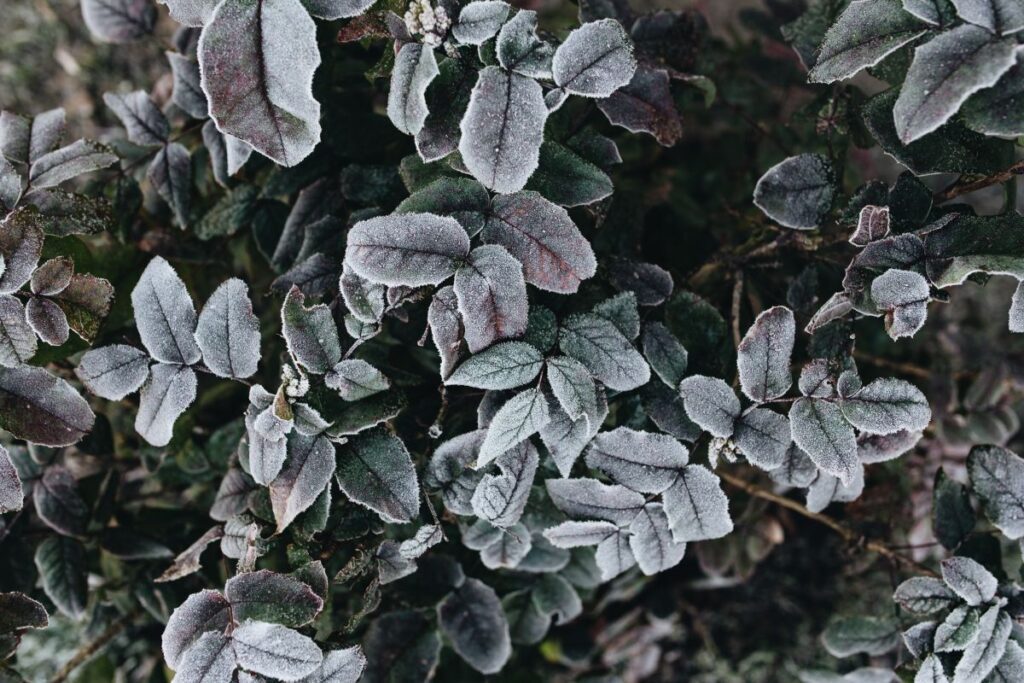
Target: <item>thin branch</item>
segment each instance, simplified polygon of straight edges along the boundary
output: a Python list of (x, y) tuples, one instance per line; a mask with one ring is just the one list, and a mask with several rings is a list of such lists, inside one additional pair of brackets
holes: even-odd
[(997, 184), (1005, 183), (1024, 173), (1024, 160), (1021, 160), (1000, 172), (971, 181), (965, 182), (962, 177), (933, 196), (934, 203), (942, 203), (963, 195)]
[(734, 275), (734, 285), (732, 293), (731, 311), (733, 339), (735, 347), (739, 348), (742, 338), (740, 325), (741, 307), (744, 283), (744, 271), (737, 269)]
[(51, 679), (49, 683), (62, 683), (68, 679), (75, 669), (84, 664), (112, 640), (125, 630), (129, 623), (141, 614), (142, 609), (137, 607), (115, 621), (95, 639), (80, 647), (74, 654)]

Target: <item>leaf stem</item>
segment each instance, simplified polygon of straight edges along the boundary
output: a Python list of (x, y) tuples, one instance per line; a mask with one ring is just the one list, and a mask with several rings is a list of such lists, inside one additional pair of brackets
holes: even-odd
[(962, 195), (967, 194), (992, 185), (1004, 183), (1013, 180), (1016, 176), (1024, 174), (1024, 160), (1020, 160), (1002, 171), (970, 181), (964, 182), (963, 176), (942, 190), (935, 193), (932, 200), (937, 204), (945, 202)]
[(62, 683), (68, 679), (74, 670), (86, 662), (107, 644), (121, 633), (128, 625), (132, 621), (142, 613), (141, 608), (138, 606), (109, 625), (98, 637), (79, 648), (74, 654), (57, 672), (48, 683)]

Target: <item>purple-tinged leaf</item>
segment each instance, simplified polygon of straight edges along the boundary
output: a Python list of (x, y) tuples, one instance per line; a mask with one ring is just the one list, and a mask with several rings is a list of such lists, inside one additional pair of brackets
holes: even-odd
[(633, 51), (633, 46), (621, 24), (610, 18), (587, 23), (571, 32), (555, 52), (552, 63), (553, 78), (557, 85), (570, 93), (586, 97), (601, 98), (608, 97), (619, 88), (628, 84), (633, 77), (637, 64)]
[(82, 0), (82, 14), (86, 25), (94, 36), (106, 42), (115, 43), (125, 43), (137, 40), (152, 33), (157, 19), (157, 12), (151, 0)]
[(373, 5), (375, 0), (301, 0), (307, 10), (315, 17), (327, 20), (356, 17), (362, 14)]
[(85, 534), (89, 514), (89, 510), (78, 492), (76, 479), (67, 469), (59, 465), (52, 465), (46, 468), (33, 490), (33, 497), (37, 514), (44, 523), (58, 533), (69, 536), (81, 536)]
[(399, 438), (379, 429), (351, 439), (339, 449), (336, 476), (340, 487), (349, 499), (374, 511), (386, 522), (401, 523), (411, 521), (418, 513), (420, 505), (419, 498), (420, 491), (415, 469), (408, 450)]
[(206, 96), (201, 87), (201, 76), (198, 61), (177, 53), (168, 51), (166, 54), (173, 74), (173, 102), (189, 116), (199, 120), (206, 119), (209, 115), (209, 109)]
[(253, 312), (253, 307), (248, 295), (248, 287), (241, 279), (231, 278), (220, 285), (210, 297), (199, 316), (195, 335), (197, 343), (202, 352), (204, 362), (213, 373), (221, 377), (246, 378), (255, 373), (260, 357), (260, 342), (259, 321)]
[(35, 355), (37, 349), (36, 334), (30, 322), (26, 320), (26, 311), (19, 300), (12, 295), (0, 295), (0, 365), (7, 367), (16, 367), (24, 364)]
[(856, 229), (849, 239), (850, 244), (859, 247), (864, 247), (869, 243), (887, 237), (890, 233), (890, 210), (888, 206), (877, 206), (869, 205), (863, 207), (859, 213)]
[(0, 594), (0, 635), (5, 635), (13, 633), (21, 629), (34, 628), (32, 629), (47, 628), (49, 621), (49, 617), (43, 605), (37, 601), (20, 592), (6, 592)]
[(59, 346), (67, 342), (70, 332), (68, 321), (62, 309), (55, 303), (47, 298), (39, 297), (31, 297), (26, 305), (25, 310), (25, 318), (33, 331), (41, 340), (52, 346)]
[(411, 135), (416, 135), (420, 132), (429, 113), (425, 94), (430, 84), (440, 73), (433, 50), (430, 46), (410, 42), (403, 45), (395, 59), (395, 64), (392, 71), (387, 107), (388, 117), (401, 132)]
[(499, 245), (484, 245), (473, 250), (465, 262), (455, 273), (454, 288), (464, 328), (465, 339), (471, 353), (475, 353), (498, 341), (522, 336), (527, 331), (528, 305), (525, 281), (523, 277), (521, 264)]
[(255, 621), (247, 621), (232, 632), (232, 645), (238, 665), (254, 673), (286, 681), (297, 681), (317, 670), (323, 661), (322, 652), (313, 640), (285, 626)]
[(277, 533), (281, 532), (301, 513), (310, 507), (328, 484), (335, 470), (335, 451), (333, 443), (323, 436), (306, 436), (295, 431), (288, 438), (288, 458), (283, 468), (269, 486), (270, 499), (277, 526)]
[(539, 454), (531, 442), (525, 441), (501, 454), (496, 460), (501, 475), (486, 474), (481, 480), (471, 499), (472, 510), (478, 518), (486, 520), (496, 527), (507, 528), (516, 524), (521, 518), (527, 502), (539, 462)]
[(86, 342), (90, 342), (97, 336), (101, 324), (110, 310), (114, 293), (113, 286), (107, 280), (88, 274), (79, 274), (74, 274), (68, 287), (51, 298), (63, 311), (71, 329)]
[(170, 124), (151, 98), (142, 89), (127, 94), (105, 93), (103, 99), (106, 104), (116, 115), (126, 129), (129, 141), (142, 146), (154, 146), (166, 144), (170, 131)]
[(68, 257), (62, 256), (47, 260), (32, 273), (30, 281), (30, 287), (33, 294), (44, 296), (53, 296), (67, 288), (71, 282), (74, 271), (74, 261)]
[(511, 645), (508, 623), (500, 601), (494, 590), (479, 580), (470, 578), (449, 594), (437, 607), (439, 629), (451, 640), (456, 652), (477, 671), (483, 674), (494, 674), (501, 670), (511, 655)]
[(193, 304), (184, 283), (166, 260), (159, 256), (151, 260), (131, 295), (136, 324), (143, 344), (155, 360), (165, 363), (193, 364), (201, 359), (201, 351), (194, 338), (197, 319)]
[(640, 64), (628, 84), (598, 102), (598, 107), (611, 123), (633, 132), (643, 132), (652, 135), (661, 146), (670, 147), (677, 143), (683, 134), (682, 122), (672, 95), (668, 73), (664, 70)]
[(211, 544), (224, 536), (224, 528), (220, 524), (211, 528), (181, 553), (177, 555), (172, 563), (154, 582), (159, 583), (174, 581), (197, 572), (201, 567), (201, 556), (204, 550)]
[(42, 368), (27, 366), (22, 366), (15, 368), (0, 368), (0, 428), (7, 430), (14, 436), (39, 445), (57, 447), (70, 445), (76, 442), (92, 429), (94, 417), (88, 403), (64, 380), (54, 376)]
[(167, 622), (162, 635), (161, 644), (164, 659), (170, 669), (177, 669), (186, 651), (206, 632), (222, 633), (228, 626), (230, 619), (230, 610), (228, 601), (218, 592), (213, 590), (202, 590), (191, 595), (174, 610)]
[(824, 156), (817, 154), (802, 154), (787, 159), (772, 167), (759, 179), (754, 192), (753, 201), (768, 217), (785, 227), (803, 230), (813, 229), (822, 221), (830, 209), (835, 195), (835, 179), (831, 164)]
[(182, 229), (188, 225), (191, 200), (192, 171), (190, 155), (187, 149), (179, 143), (173, 142), (163, 146), (153, 159), (147, 170), (147, 178), (164, 201), (171, 207), (178, 222)]
[(43, 189), (56, 186), (77, 176), (107, 167), (118, 161), (118, 157), (105, 146), (95, 142), (84, 140), (79, 140), (75, 142), (41, 156), (32, 164), (29, 174), (29, 181), (34, 189)]
[(348, 233), (345, 263), (357, 274), (372, 281), (394, 286), (401, 285), (413, 287), (431, 284), (436, 285), (454, 274), (460, 262), (469, 254), (470, 242), (465, 230), (452, 218), (423, 213), (408, 213), (377, 217), (357, 223)]
[(90, 350), (85, 353), (75, 371), (77, 377), (90, 392), (108, 400), (120, 400), (139, 389), (143, 385), (149, 374), (149, 357), (141, 351), (133, 347), (125, 345), (112, 345)]
[(663, 493), (664, 510), (668, 518), (673, 537), (678, 542), (688, 542), (720, 538), (730, 533), (734, 527), (729, 512), (729, 502), (721, 488), (721, 483), (718, 477), (704, 466), (690, 464), (680, 471), (676, 482)]
[(3, 268), (0, 274), (0, 294), (11, 294), (22, 288), (30, 279), (40, 259), (44, 236), (35, 219), (37, 214), (33, 208), (23, 213), (21, 210), (12, 214), (0, 224), (0, 255), (3, 259)]
[(158, 363), (152, 367), (149, 379), (140, 391), (140, 403), (135, 422), (135, 429), (149, 444), (159, 447), (165, 446), (170, 442), (173, 432), (174, 423), (193, 401), (196, 395), (197, 379), (194, 371), (187, 366)]

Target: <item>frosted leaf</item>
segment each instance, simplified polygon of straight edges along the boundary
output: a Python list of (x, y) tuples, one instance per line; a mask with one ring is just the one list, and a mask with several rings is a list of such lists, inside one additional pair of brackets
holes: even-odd
[(727, 535), (732, 531), (733, 525), (729, 512), (728, 500), (722, 490), (719, 478), (703, 465), (687, 465), (679, 474), (676, 482), (665, 491), (662, 496), (665, 510), (674, 539), (678, 542), (687, 542), (714, 539)]
[(454, 289), (463, 323), (465, 338), (470, 352), (475, 353), (500, 340), (522, 336), (526, 330), (528, 315), (527, 293), (521, 264), (499, 245), (484, 245), (473, 250), (466, 261), (455, 274)]
[(323, 661), (319, 668), (307, 677), (300, 680), (300, 683), (357, 683), (366, 665), (366, 658), (359, 645), (347, 648), (329, 651), (324, 654)]
[(862, 616), (842, 617), (833, 620), (821, 636), (822, 643), (827, 651), (835, 657), (842, 658), (861, 653), (877, 656), (890, 651), (899, 643), (899, 632), (898, 625), (887, 619)]
[(945, 0), (903, 0), (902, 4), (905, 11), (922, 20), (935, 26), (941, 26), (953, 18), (954, 8)]
[(739, 400), (732, 388), (721, 379), (699, 375), (689, 377), (682, 381), (679, 388), (687, 415), (704, 430), (717, 437), (727, 438), (732, 435), (736, 418), (740, 416), (741, 408)]
[(260, 340), (259, 321), (253, 312), (253, 307), (248, 295), (248, 286), (241, 279), (231, 278), (220, 285), (206, 303), (199, 317), (195, 336), (206, 366), (215, 374), (222, 377), (247, 378), (255, 373), (260, 359)]
[(294, 285), (286, 297), (281, 310), (282, 332), (287, 344), (289, 351), (302, 366), (311, 372), (322, 374), (329, 372), (341, 359), (341, 350), (337, 327), (329, 308), (323, 304), (318, 304), (308, 307), (304, 305), (305, 295)]
[(226, 582), (224, 594), (231, 605), (232, 615), (235, 621), (242, 622), (249, 620), (266, 621), (290, 627), (299, 627), (311, 622), (323, 608), (323, 601), (310, 586), (293, 576), (265, 570), (260, 570), (238, 574)]
[(904, 337), (912, 337), (924, 324), (927, 317), (927, 305), (930, 298), (928, 281), (921, 275), (912, 271), (893, 269), (887, 271), (873, 280), (871, 287), (871, 297), (878, 309), (885, 313), (885, 328), (890, 337), (895, 340)]
[(422, 128), (429, 112), (425, 95), (427, 88), (439, 72), (434, 50), (426, 45), (415, 43), (404, 43), (396, 57), (392, 72), (387, 107), (387, 115), (392, 122), (401, 132), (412, 135), (417, 135)]
[(363, 679), (366, 683), (380, 682), (405, 676), (413, 677), (417, 680), (429, 680), (437, 665), (441, 648), (441, 641), (433, 620), (419, 612), (410, 609), (385, 613), (371, 622), (363, 641), (367, 659), (367, 664)]
[(900, 0), (854, 0), (843, 12), (825, 35), (814, 66), (808, 74), (809, 81), (817, 83), (828, 83), (849, 78), (865, 68), (877, 65), (887, 56), (925, 33), (928, 27), (903, 10)]
[(30, 280), (30, 288), (33, 294), (44, 296), (53, 296), (66, 289), (71, 282), (74, 271), (74, 263), (70, 258), (62, 256), (50, 259), (40, 265), (32, 274)]
[(227, 471), (219, 486), (217, 493), (209, 513), (211, 518), (218, 521), (226, 521), (244, 512), (248, 509), (250, 495), (255, 489), (254, 480), (242, 470), (237, 467), (233, 467)]
[(339, 486), (349, 499), (374, 511), (386, 522), (401, 523), (411, 521), (419, 512), (419, 484), (411, 457), (403, 442), (395, 436), (382, 430), (375, 430), (356, 436), (340, 447), (337, 456), (338, 465), (336, 475)]
[(11, 294), (21, 289), (25, 283), (29, 282), (41, 256), (44, 235), (34, 221), (16, 221), (13, 216), (0, 223), (0, 251), (3, 267), (0, 271), (0, 294)]
[(964, 20), (972, 24), (983, 27), (996, 34), (1005, 35), (1017, 32), (1024, 28), (1024, 7), (1016, 0), (951, 0), (958, 15)]
[(232, 632), (232, 641), (238, 665), (255, 673), (287, 681), (296, 681), (316, 670), (322, 664), (323, 656), (319, 648), (313, 640), (285, 626), (254, 621), (244, 623)]
[(528, 383), (537, 377), (544, 362), (542, 354), (533, 346), (527, 343), (518, 341), (509, 341), (496, 344), (470, 357), (456, 368), (446, 380), (446, 384), (493, 390), (512, 389)]
[(250, 426), (250, 421), (247, 417), (247, 443), (248, 470), (256, 483), (266, 486), (270, 484), (280, 471), (287, 456), (287, 444), (285, 438), (269, 439), (259, 432), (254, 426)]
[(877, 206), (869, 205), (863, 207), (859, 213), (856, 229), (849, 239), (850, 243), (855, 246), (862, 247), (873, 241), (887, 237), (890, 233), (890, 211), (888, 206)]
[(1024, 280), (1017, 285), (1011, 300), (1011, 305), (1008, 316), (1009, 320), (1008, 327), (1009, 331), (1017, 333), (1024, 332)]
[(20, 301), (11, 295), (0, 295), (0, 365), (7, 367), (14, 367), (24, 364), (35, 355), (37, 348), (36, 334), (30, 325), (30, 321), (26, 321), (26, 312)]
[(205, 94), (201, 87), (201, 77), (198, 62), (183, 55), (168, 51), (166, 54), (173, 74), (173, 102), (190, 117), (201, 120), (208, 118), (208, 105)]
[(941, 659), (936, 654), (929, 654), (924, 659), (914, 679), (914, 683), (949, 683), (949, 680), (944, 671)]
[(824, 398), (831, 398), (836, 395), (835, 378), (828, 360), (817, 358), (810, 361), (802, 368), (798, 383), (799, 390), (805, 397)]
[(819, 469), (846, 482), (850, 482), (861, 465), (857, 458), (857, 447), (855, 434), (839, 406), (826, 400), (802, 398), (793, 403), (789, 413), (793, 439), (796, 445), (806, 453)]
[(530, 551), (516, 567), (517, 571), (535, 574), (548, 574), (560, 571), (567, 566), (571, 558), (570, 550), (556, 548), (538, 531), (533, 533), (531, 538), (532, 546)]
[(63, 109), (58, 108), (42, 112), (30, 120), (8, 112), (0, 112), (0, 154), (15, 162), (22, 164), (29, 165), (42, 156), (57, 147), (65, 130), (65, 113)]
[(581, 282), (592, 277), (596, 271), (596, 260), (592, 248), (564, 209), (543, 198), (539, 193), (527, 191), (494, 198), (492, 209), (482, 232), (484, 242), (502, 245), (522, 264), (526, 282), (546, 291), (567, 294), (576, 292)]
[(922, 432), (903, 429), (888, 435), (860, 434), (857, 439), (858, 457), (863, 464), (870, 464), (892, 460), (913, 449), (922, 437)]
[(149, 444), (160, 447), (165, 446), (171, 441), (174, 424), (178, 418), (191, 404), (196, 395), (197, 381), (194, 371), (187, 366), (158, 363), (152, 367), (149, 380), (143, 385), (140, 394), (140, 403), (135, 422), (135, 429)]
[(582, 613), (582, 603), (579, 596), (569, 581), (558, 575), (546, 575), (541, 577), (539, 581), (532, 589), (534, 602), (543, 614), (554, 618), (555, 624), (563, 624), (573, 620)]
[(633, 46), (621, 24), (613, 19), (602, 19), (587, 23), (572, 31), (555, 52), (552, 63), (552, 72), (555, 83), (570, 93), (586, 97), (603, 98), (610, 96), (614, 91), (630, 82), (638, 64), (633, 54)]
[(313, 74), (321, 62), (316, 40), (316, 27), (299, 0), (264, 0), (258, 4), (242, 0), (222, 0), (202, 31), (198, 47), (203, 89), (207, 95), (211, 116), (221, 132), (241, 139), (266, 156), (283, 166), (293, 166), (310, 154), (320, 138), (320, 106), (312, 94)]
[(465, 546), (473, 550), (482, 550), (496, 542), (504, 532), (504, 531), (483, 520), (477, 520), (469, 527), (462, 530), (462, 541)]
[(463, 335), (463, 325), (458, 311), (457, 300), (453, 287), (447, 285), (436, 292), (428, 309), (427, 317), (432, 339), (441, 359), (440, 372), (442, 379), (449, 377), (460, 355), (460, 348)]
[(87, 403), (70, 384), (41, 368), (30, 366), (22, 366), (14, 368), (0, 368), (0, 428), (8, 431), (16, 438), (25, 440), (38, 445), (56, 447), (74, 444), (92, 429), (94, 417)]
[(455, 651), (476, 670), (483, 674), (494, 674), (501, 670), (511, 655), (511, 646), (508, 623), (500, 601), (493, 589), (477, 579), (467, 578), (463, 584), (451, 592), (437, 605), (438, 627), (450, 640)]
[(754, 192), (753, 201), (768, 217), (785, 227), (804, 230), (816, 228), (830, 210), (835, 194), (835, 181), (833, 169), (828, 159), (819, 154), (802, 154), (787, 159), (769, 169), (758, 181)]
[(536, 449), (530, 442), (526, 441), (503, 453), (495, 461), (501, 473), (500, 476), (488, 474), (482, 478), (471, 500), (472, 509), (476, 516), (489, 522), (495, 526), (505, 528), (510, 527), (519, 521), (527, 502), (539, 462), (539, 455)]
[(490, 198), (486, 189), (472, 178), (442, 176), (412, 194), (400, 203), (395, 210), (396, 213), (412, 213), (427, 212), (438, 215), (449, 216), (457, 220), (469, 235), (474, 236), (482, 230), (486, 216), (490, 209)]
[(103, 94), (103, 101), (116, 115), (126, 129), (130, 141), (138, 145), (164, 145), (170, 133), (170, 126), (165, 116), (145, 92), (139, 89), (128, 94), (107, 93)]
[(196, 27), (202, 26), (209, 21), (220, 0), (158, 0), (167, 6), (172, 19), (185, 26)]
[(269, 496), (279, 534), (300, 514), (313, 505), (317, 498), (328, 485), (335, 470), (335, 451), (333, 443), (323, 436), (309, 436), (294, 432), (288, 436), (287, 451), (288, 455), (285, 465), (269, 486)]
[(811, 485), (818, 472), (817, 466), (796, 444), (792, 444), (787, 451), (781, 466), (771, 471), (770, 475), (773, 481), (782, 486), (798, 488), (805, 488)]
[(95, 142), (84, 140), (80, 140), (39, 157), (30, 167), (29, 180), (32, 187), (37, 190), (53, 187), (80, 175), (108, 167), (118, 161), (118, 157), (105, 146)]
[(592, 310), (593, 314), (608, 320), (629, 340), (636, 340), (640, 333), (640, 319), (634, 292), (628, 291), (616, 295), (595, 305)]
[(575, 359), (565, 356), (556, 356), (547, 360), (547, 379), (553, 394), (558, 401), (561, 408), (572, 420), (577, 420), (585, 416), (595, 414), (598, 410), (597, 388), (590, 373), (584, 365)]
[(22, 178), (18, 171), (15, 167), (6, 157), (0, 156), (0, 215), (5, 215), (16, 207), (22, 195), (23, 188), (22, 185)]
[(496, 531), (496, 539), (479, 550), (481, 561), (487, 569), (516, 569), (532, 549), (533, 541), (529, 531), (523, 524), (519, 523), (507, 529), (500, 529), (493, 527)]
[(672, 332), (663, 324), (658, 321), (645, 324), (641, 341), (643, 353), (651, 367), (661, 380), (672, 389), (676, 389), (684, 377), (688, 361), (688, 353)]
[(399, 553), (403, 558), (412, 560), (420, 557), (430, 548), (440, 543), (444, 538), (443, 532), (440, 525), (431, 524), (421, 526), (416, 532), (413, 537), (402, 542), (399, 547)]
[(848, 295), (845, 292), (841, 291), (832, 295), (813, 315), (804, 329), (806, 333), (810, 334), (830, 323), (843, 317), (853, 309), (852, 303)]
[(481, 429), (457, 436), (440, 444), (431, 458), (424, 476), (426, 486), (433, 490), (440, 490), (445, 507), (454, 514), (465, 515), (472, 515), (471, 497), (484, 473), (471, 469), (470, 464), (476, 461), (479, 448), (486, 434), (486, 430)]
[(545, 79), (552, 79), (552, 60), (555, 47), (537, 37), (537, 13), (531, 10), (520, 10), (513, 18), (502, 26), (497, 38), (496, 47), (497, 58), (503, 68), (532, 78)]
[(184, 653), (205, 633), (210, 632), (222, 633), (229, 623), (229, 603), (219, 592), (212, 590), (202, 590), (191, 595), (173, 611), (165, 626), (161, 641), (162, 652), (166, 663), (172, 669), (177, 669)]
[(42, 583), (43, 591), (57, 607), (61, 613), (75, 620), (81, 619), (85, 612), (87, 597), (87, 570), (85, 548), (79, 541), (65, 536), (49, 535), (36, 547), (34, 562)]
[(170, 567), (153, 581), (159, 583), (174, 581), (197, 572), (201, 567), (201, 556), (204, 550), (212, 543), (225, 535), (224, 528), (221, 524), (212, 527), (176, 557)]
[(201, 359), (201, 352), (194, 337), (197, 321), (195, 310), (185, 285), (171, 266), (161, 257), (157, 256), (150, 261), (131, 295), (136, 324), (142, 343), (155, 360), (165, 363), (195, 364)]
[(324, 419), (322, 415), (316, 410), (307, 404), (297, 402), (292, 404), (294, 424), (295, 429), (303, 435), (312, 436), (318, 435), (323, 432), (329, 427), (331, 423)]
[(893, 109), (896, 132), (903, 143), (908, 144), (939, 128), (957, 112), (962, 104), (975, 92), (994, 85), (1015, 62), (1016, 42), (1012, 39), (996, 40), (986, 29), (965, 24), (939, 34), (915, 50), (913, 61), (908, 71)]
[(569, 516), (576, 518), (605, 520), (623, 527), (631, 523), (645, 503), (644, 495), (620, 485), (606, 485), (594, 479), (547, 479), (545, 483), (549, 496), (556, 507)]
[(806, 507), (812, 512), (820, 512), (833, 502), (850, 502), (856, 500), (863, 493), (864, 485), (864, 474), (863, 467), (857, 469), (848, 483), (830, 475), (820, 472), (807, 490), (806, 499)]
[(636, 564), (636, 559), (630, 547), (629, 535), (621, 531), (618, 531), (598, 544), (595, 555), (595, 559), (600, 572), (602, 581), (608, 581), (625, 572)]
[(178, 661), (177, 673), (173, 680), (177, 683), (229, 683), (233, 680), (236, 667), (236, 657), (232, 639), (219, 632), (207, 632), (202, 635), (184, 654)]
[(78, 492), (77, 481), (67, 469), (59, 465), (50, 465), (45, 470), (42, 477), (38, 480), (32, 491), (36, 511), (40, 519), (53, 530), (68, 536), (81, 536), (85, 534), (90, 511)]
[(962, 652), (968, 644), (973, 641), (978, 632), (980, 610), (962, 605), (952, 610), (937, 628), (935, 634), (934, 645), (936, 652)]
[(377, 217), (358, 222), (348, 233), (345, 262), (355, 273), (374, 282), (415, 287), (429, 284), (436, 285), (454, 274), (460, 262), (468, 255), (470, 246), (469, 237), (455, 219), (426, 213), (408, 213)]
[(955, 556), (942, 561), (941, 566), (943, 581), (954, 591), (970, 606), (976, 606), (990, 601), (995, 595), (998, 585), (997, 579), (986, 569), (976, 561), (966, 557)]
[(642, 572), (649, 576), (674, 567), (684, 558), (687, 544), (675, 541), (662, 505), (658, 503), (647, 503), (630, 525), (629, 545)]
[(365, 361), (358, 359), (347, 359), (338, 363), (324, 376), (324, 384), (338, 393), (344, 401), (355, 401), (388, 389), (391, 385), (388, 379), (376, 368)]
[(596, 545), (618, 532), (618, 526), (610, 522), (604, 521), (567, 521), (545, 530), (543, 534), (553, 545), (559, 548), (572, 548)]
[(732, 438), (736, 446), (750, 463), (766, 471), (774, 470), (784, 464), (787, 452), (792, 444), (791, 429), (789, 421), (786, 417), (768, 409), (756, 408), (744, 414), (736, 420)]
[(608, 387), (620, 391), (628, 391), (647, 383), (650, 378), (650, 367), (629, 341), (615, 325), (607, 319), (591, 313), (571, 315), (563, 321), (559, 331), (559, 348), (567, 355), (579, 361), (590, 370), (594, 377)]
[(1014, 681), (1024, 680), (1024, 649), (1015, 640), (1008, 640), (1006, 644), (1006, 649), (1002, 657), (994, 670), (990, 674), (993, 683), (1011, 683)]
[(497, 34), (508, 15), (510, 7), (507, 3), (500, 0), (477, 0), (463, 6), (459, 14), (457, 22), (452, 26), (451, 32), (454, 38), (461, 43), (468, 45), (480, 45)]
[(931, 419), (931, 412), (927, 399), (921, 391), (907, 381), (890, 378), (881, 378), (873, 381), (852, 395), (840, 401), (843, 415), (855, 427), (866, 432), (876, 434), (892, 434), (901, 430), (922, 431), (927, 427)]
[(479, 452), (476, 467), (480, 468), (534, 434), (550, 421), (550, 416), (545, 396), (539, 388), (533, 388), (522, 391), (507, 401), (497, 412), (489, 425), (487, 433)]
[(192, 166), (188, 150), (181, 144), (173, 142), (166, 145), (156, 154), (148, 168), (147, 177), (160, 196), (171, 208), (180, 226), (184, 227), (188, 225), (191, 200), (190, 194), (192, 182)]
[(953, 683), (971, 683), (985, 680), (1000, 661), (1005, 651), (1013, 626), (1013, 619), (997, 605), (988, 608), (979, 621), (978, 632), (974, 639), (967, 645), (955, 669)]
[(961, 110), (965, 123), (970, 129), (988, 136), (995, 136), (1012, 139), (1024, 134), (1024, 112), (1021, 107), (1024, 102), (1024, 54), (1018, 50), (1014, 66), (1002, 76), (997, 84), (972, 96)]
[(916, 614), (931, 614), (954, 606), (958, 603), (957, 595), (940, 580), (932, 577), (913, 577), (898, 585), (893, 595), (893, 599), (902, 607)]
[(675, 482), (681, 469), (687, 465), (689, 458), (688, 450), (672, 437), (662, 434), (633, 430), (623, 426), (612, 431), (599, 433), (591, 443), (586, 452), (586, 462), (589, 467), (599, 470), (607, 475), (614, 481), (642, 493), (656, 494), (663, 491)]
[(467, 168), (475, 178), (488, 188), (502, 194), (520, 191), (538, 165), (544, 127), (548, 113), (541, 87), (536, 81), (518, 74), (505, 72), (493, 65), (480, 70), (477, 82), (472, 91), (468, 107), (460, 125), (461, 135), (459, 151)]
[(761, 313), (742, 339), (737, 350), (737, 365), (742, 390), (752, 401), (761, 402), (781, 397), (788, 391), (792, 383), (790, 364), (795, 338), (795, 320), (792, 310), (782, 306), (776, 306)]
[(6, 448), (0, 445), (0, 514), (4, 514), (22, 509), (24, 501), (22, 483)]
[(318, 18), (330, 20), (360, 16), (373, 5), (375, 0), (301, 0), (309, 13)]
[(1009, 538), (1014, 539), (1024, 537), (1024, 460), (1010, 450), (996, 446), (975, 446), (971, 451), (968, 458), (968, 467), (973, 490), (981, 502), (984, 511), (989, 520)]
[(380, 321), (383, 316), (386, 304), (385, 299), (386, 286), (378, 283), (373, 283), (355, 273), (345, 265), (339, 281), (339, 288), (347, 308), (350, 313), (362, 322), (372, 324)]
[(234, 516), (225, 521), (223, 535), (220, 539), (220, 551), (225, 557), (238, 560), (242, 559), (249, 550), (251, 541), (254, 545), (259, 533), (259, 526), (254, 522), (250, 522), (248, 516)]
[(422, 128), (415, 138), (416, 148), (422, 160), (426, 163), (437, 161), (446, 157), (457, 150), (460, 136), (460, 123), (468, 105), (478, 72), (465, 60), (448, 58), (442, 60), (439, 66), (440, 74), (432, 83), (426, 94), (426, 99), (429, 112)]
[(83, 20), (92, 34), (105, 42), (116, 43), (124, 43), (134, 41), (152, 33), (157, 17), (156, 9), (149, 0), (84, 0), (81, 4)]
[(560, 404), (549, 401), (549, 409), (551, 416), (551, 421), (541, 429), (539, 434), (543, 443), (549, 450), (560, 474), (564, 477), (568, 477), (575, 462), (587, 444), (598, 432), (608, 414), (607, 400), (603, 388), (598, 385), (596, 392), (596, 404), (591, 412), (574, 421), (562, 408)]

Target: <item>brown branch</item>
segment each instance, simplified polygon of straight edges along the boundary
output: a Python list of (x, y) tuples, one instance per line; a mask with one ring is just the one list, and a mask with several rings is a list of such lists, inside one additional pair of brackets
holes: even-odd
[(734, 346), (738, 349), (742, 340), (740, 315), (744, 282), (744, 274), (742, 270), (738, 269), (734, 275), (734, 285), (732, 293), (731, 309), (732, 327)]
[(1015, 176), (1024, 174), (1024, 160), (1021, 160), (1000, 172), (974, 180), (965, 182), (962, 177), (942, 190), (935, 193), (933, 199), (935, 203), (942, 203), (962, 195), (971, 193), (980, 189), (1012, 180)]
[(51, 679), (49, 683), (62, 683), (67, 680), (74, 670), (86, 662), (107, 644), (121, 633), (128, 625), (132, 621), (141, 614), (142, 609), (137, 607), (115, 621), (102, 633), (98, 637), (79, 648), (74, 654)]

